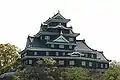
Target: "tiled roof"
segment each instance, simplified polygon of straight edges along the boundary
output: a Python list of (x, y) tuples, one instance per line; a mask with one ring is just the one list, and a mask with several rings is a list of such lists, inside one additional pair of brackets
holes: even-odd
[[(72, 56), (68, 57), (64, 56), (66, 57), (62, 56), (48, 56), (49, 57), (53, 58), (54, 59), (76, 59), (87, 60), (92, 61), (103, 62), (107, 62), (105, 63), (109, 62), (106, 60), (102, 60), (89, 58), (81, 57), (74, 57)], [(21, 59), (32, 58), (40, 58), (47, 57), (45, 56), (26, 56)]]
[(55, 14), (52, 18), (50, 18), (43, 23), (47, 24), (51, 22), (61, 22), (66, 23), (70, 21), (70, 19), (66, 19), (59, 13)]
[[(59, 35), (59, 33), (51, 32), (39, 32), (35, 35), (33, 36), (35, 37), (39, 37), (41, 35)], [(68, 36), (75, 37), (81, 34), (77, 33), (73, 33), (75, 34), (63, 34), (63, 36)]]

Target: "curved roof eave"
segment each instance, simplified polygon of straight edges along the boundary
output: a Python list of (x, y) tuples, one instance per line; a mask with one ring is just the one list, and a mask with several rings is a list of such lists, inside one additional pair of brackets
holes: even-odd
[(85, 39), (81, 40), (76, 40), (78, 41), (82, 41), (89, 49), (93, 51), (97, 51), (99, 53), (101, 53), (104, 58), (109, 62), (110, 62), (112, 61), (108, 59), (104, 56), (103, 51), (98, 51), (96, 50), (91, 48), (86, 44)]

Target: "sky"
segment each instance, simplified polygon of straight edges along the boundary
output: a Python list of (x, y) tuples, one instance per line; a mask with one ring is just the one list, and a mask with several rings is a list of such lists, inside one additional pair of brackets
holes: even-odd
[(77, 33), (80, 33), (80, 36), (76, 38), (79, 39), (85, 39), (87, 45), (93, 49), (100, 51), (103, 51), (107, 59), (120, 61), (120, 51), (119, 53), (120, 45), (120, 0), (0, 0), (0, 42), (1, 44), (6, 43), (10, 43), (15, 45), (19, 48), (23, 50), (25, 47), (28, 34), (29, 35), (33, 35), (37, 33), (39, 31), (41, 23), (48, 19), (50, 17), (57, 13), (58, 9), (62, 15), (66, 18), (71, 19), (71, 20), (68, 24), (68, 26), (72, 26), (73, 27), (73, 31)]

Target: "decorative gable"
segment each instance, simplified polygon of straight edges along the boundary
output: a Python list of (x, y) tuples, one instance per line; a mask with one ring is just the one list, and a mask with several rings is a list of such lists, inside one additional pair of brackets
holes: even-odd
[(61, 35), (62, 36), (59, 36), (56, 40), (55, 38), (54, 42), (68, 42), (66, 43), (70, 42), (66, 39)]
[(54, 16), (52, 17), (55, 19), (66, 19), (59, 13), (58, 13)]

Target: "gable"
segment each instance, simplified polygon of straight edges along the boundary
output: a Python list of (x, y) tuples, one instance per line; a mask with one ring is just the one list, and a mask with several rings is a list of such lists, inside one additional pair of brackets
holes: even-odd
[(55, 19), (66, 19), (59, 13), (58, 13), (54, 16), (52, 17)]
[(67, 42), (68, 43), (70, 41), (66, 40), (62, 35), (60, 36), (56, 39), (55, 38), (54, 42)]

